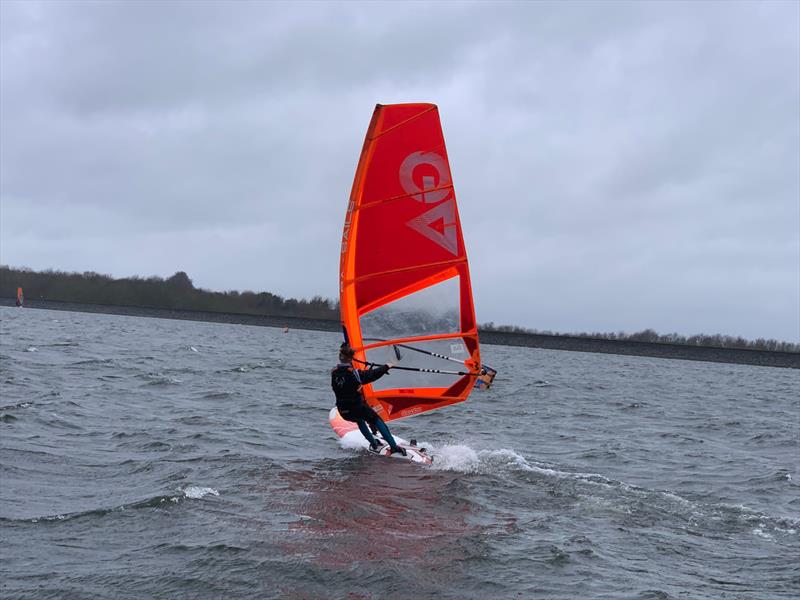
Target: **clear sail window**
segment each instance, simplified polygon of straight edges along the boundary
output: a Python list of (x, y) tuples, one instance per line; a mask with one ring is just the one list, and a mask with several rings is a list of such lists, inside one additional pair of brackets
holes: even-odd
[(363, 315), (359, 320), (365, 345), (377, 340), (383, 340), (396, 338), (459, 332), (460, 320), (459, 301), (460, 277), (456, 276), (380, 307)]

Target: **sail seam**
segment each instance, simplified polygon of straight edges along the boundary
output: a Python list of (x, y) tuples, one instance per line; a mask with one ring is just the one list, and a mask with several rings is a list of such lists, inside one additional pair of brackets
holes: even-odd
[[(406, 193), (388, 197), (382, 199), (369, 201), (354, 208), (354, 211), (385, 204), (394, 201), (412, 197), (415, 193)], [(450, 189), (454, 189), (454, 186), (451, 182), (450, 184), (426, 189), (425, 192), (428, 193), (441, 190)]]
[(401, 337), (370, 344), (366, 344), (360, 349), (363, 351), (393, 345), (439, 340), (460, 338), (467, 337), (477, 337), (477, 329), (471, 329), (473, 330), (418, 336)]
[(363, 275), (354, 279), (345, 281), (346, 284), (353, 283), (359, 283), (370, 278), (397, 273), (429, 268), (439, 266), (448, 266), (460, 264), (467, 262), (467, 258), (459, 258), (451, 260), (404, 267)]
[(437, 109), (437, 105), (433, 105), (432, 107), (409, 118), (383, 131), (376, 135), (371, 138), (373, 141), (382, 136), (410, 122), (423, 116), (428, 113)]

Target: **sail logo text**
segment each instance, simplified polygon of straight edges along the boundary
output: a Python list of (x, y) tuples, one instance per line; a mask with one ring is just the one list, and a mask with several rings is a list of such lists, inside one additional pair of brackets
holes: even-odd
[(410, 416), (421, 413), (422, 409), (418, 406), (415, 406), (401, 411), (401, 416), (405, 417)]
[[(407, 156), (401, 164), (399, 171), (400, 182), (403, 189), (419, 202), (427, 204), (435, 204), (448, 197), (451, 192), (451, 175), (446, 161), (439, 155), (433, 152), (427, 152), (417, 151)], [(423, 165), (428, 165), (434, 168), (437, 174), (436, 178), (429, 174), (423, 175), (421, 179), (422, 187), (418, 186), (414, 179), (414, 172), (416, 168)]]
[(355, 201), (351, 199), (348, 205), (344, 224), (342, 240), (341, 247), (341, 253), (344, 254), (347, 249), (348, 240), (351, 229), (354, 209), (355, 205)]
[[(418, 202), (425, 204), (437, 204), (432, 209), (406, 222), (409, 227), (440, 246), (456, 257), (458, 253), (456, 210), (454, 199), (450, 197), (452, 192), (451, 176), (447, 163), (443, 157), (433, 152), (416, 151), (410, 154), (404, 159), (399, 168), (399, 178), (402, 189)], [(428, 166), (421, 178), (421, 188), (415, 180), (415, 169), (422, 166)], [(436, 173), (435, 178), (430, 172), (430, 166)]]

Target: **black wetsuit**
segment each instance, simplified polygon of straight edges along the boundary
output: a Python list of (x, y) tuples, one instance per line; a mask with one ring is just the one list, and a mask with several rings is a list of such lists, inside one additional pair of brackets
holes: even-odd
[(385, 423), (371, 407), (366, 403), (361, 390), (363, 384), (371, 383), (386, 374), (389, 370), (389, 365), (384, 365), (364, 370), (354, 369), (349, 363), (341, 363), (331, 372), (332, 378), (332, 387), (336, 397), (336, 403), (339, 413), (345, 420), (357, 423), (359, 429), (374, 450), (377, 450), (380, 446), (370, 430), (379, 432), (394, 452), (399, 452), (406, 456), (406, 450), (398, 446)]
[(378, 416), (374, 410), (366, 404), (361, 391), (361, 385), (375, 381), (387, 373), (389, 369), (387, 365), (366, 369), (355, 369), (347, 364), (340, 364), (331, 371), (332, 383), (332, 388), (335, 394), (337, 408), (341, 416), (346, 420), (353, 422), (364, 420), (374, 426)]

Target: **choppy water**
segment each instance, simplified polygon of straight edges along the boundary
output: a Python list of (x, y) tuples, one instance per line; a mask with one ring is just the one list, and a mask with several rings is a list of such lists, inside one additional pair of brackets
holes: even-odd
[(342, 448), (327, 424), (329, 373), (339, 338), (327, 333), (25, 309), (0, 308), (0, 596), (4, 598), (455, 598), (795, 598), (800, 592), (799, 373), (793, 370), (486, 346), (484, 359), (502, 372), (491, 391), (474, 394), (468, 403), (391, 425), (394, 432), (427, 444), (436, 460), (432, 469)]

